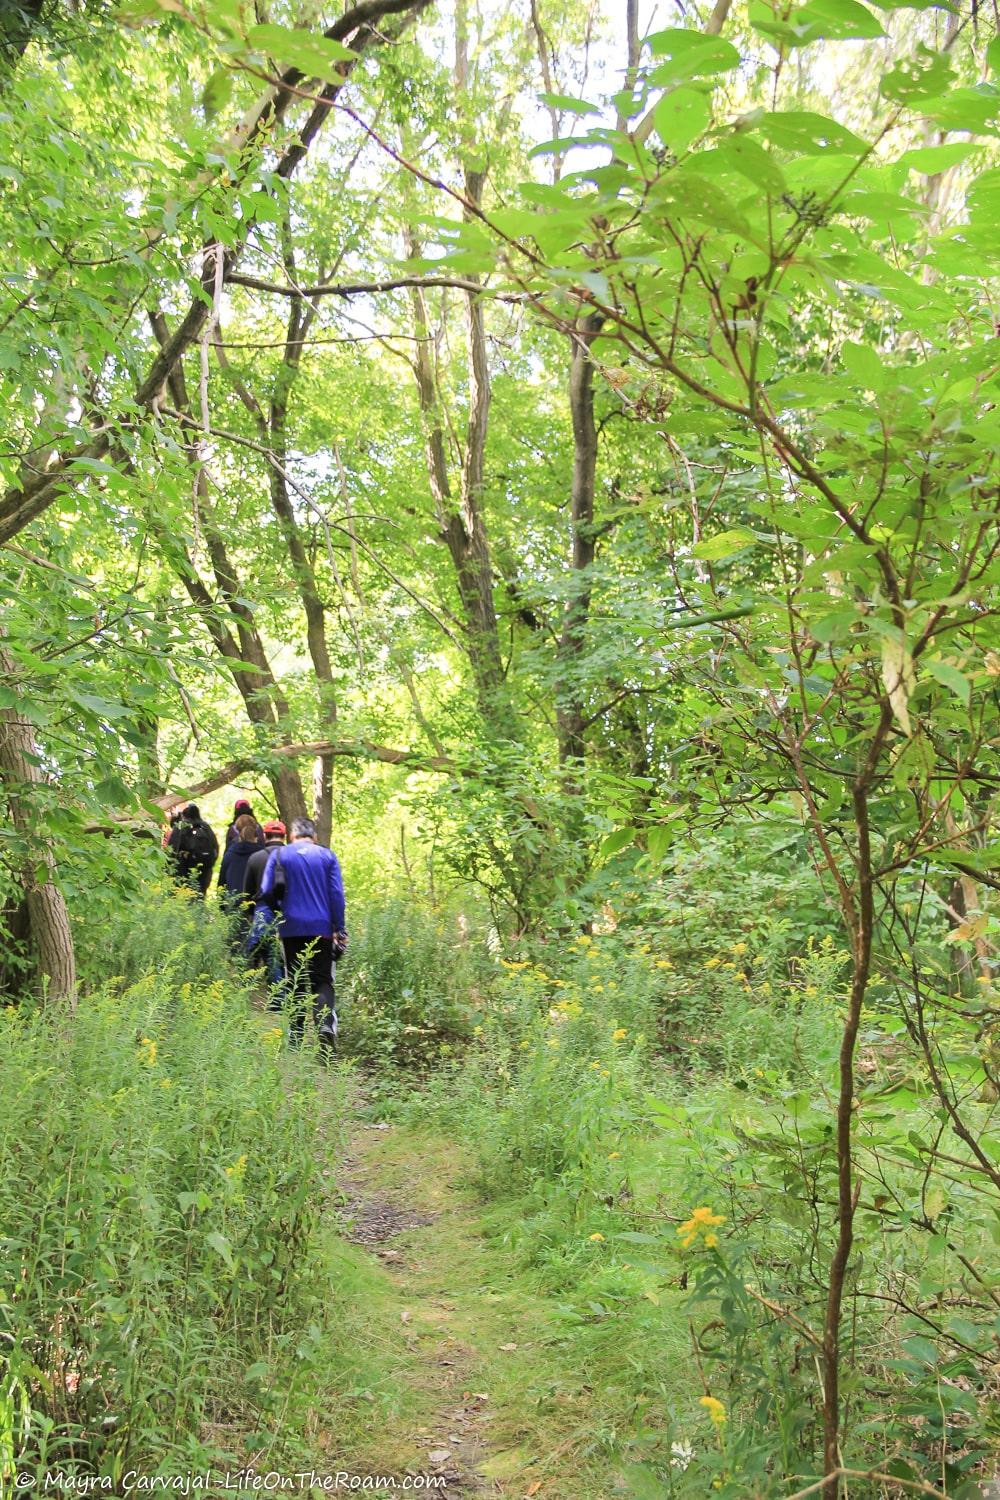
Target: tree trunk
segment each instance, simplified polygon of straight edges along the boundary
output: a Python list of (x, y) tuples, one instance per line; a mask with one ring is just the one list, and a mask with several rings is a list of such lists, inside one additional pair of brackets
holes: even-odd
[(581, 767), (585, 753), (584, 733), (587, 715), (580, 687), (567, 685), (585, 650), (585, 632), (591, 604), (591, 584), (585, 576), (595, 557), (594, 516), (597, 451), (591, 347), (603, 321), (599, 315), (591, 314), (573, 337), (569, 389), (574, 445), (574, 461), (571, 496), (572, 566), (576, 579), (576, 590), (568, 605), (558, 649), (560, 672), (557, 707), (557, 724), (560, 762)]
[[(75, 1005), (76, 983), (75, 954), (67, 907), (56, 881), (56, 863), (51, 847), (47, 842), (35, 848), (25, 861), (21, 874), (31, 938), (35, 952), (38, 974), (49, 999), (66, 1000), (72, 1010)], [(11, 708), (0, 710), (0, 773), (14, 829), (28, 841), (33, 833), (30, 789), (43, 783), (39, 752), (32, 725)], [(0, 647), (0, 673), (12, 681), (16, 678), (15, 663), (6, 648)]]

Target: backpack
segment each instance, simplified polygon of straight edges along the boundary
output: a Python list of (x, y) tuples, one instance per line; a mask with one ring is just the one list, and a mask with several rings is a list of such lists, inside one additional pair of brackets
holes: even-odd
[(287, 890), (286, 872), (281, 857), (281, 847), (279, 846), (275, 859), (275, 866), (273, 886), (268, 898), (269, 904), (273, 910), (280, 910)]
[(179, 852), (187, 868), (196, 868), (208, 861), (214, 861), (217, 850), (217, 845), (213, 831), (205, 822), (201, 821), (196, 824), (187, 825), (182, 832), (179, 842)]

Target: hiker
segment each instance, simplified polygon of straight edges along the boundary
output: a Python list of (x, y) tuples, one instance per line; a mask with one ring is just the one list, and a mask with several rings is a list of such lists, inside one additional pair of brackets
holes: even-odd
[(199, 896), (204, 899), (210, 885), (212, 872), (218, 853), (218, 842), (213, 830), (201, 817), (199, 808), (194, 804), (187, 804), (170, 834), (167, 847), (173, 859), (175, 878), (183, 885), (194, 886)]
[(219, 870), (218, 883), (224, 905), (232, 917), (232, 944), (235, 952), (242, 951), (252, 918), (252, 903), (247, 901), (244, 892), (246, 869), (251, 856), (264, 852), (257, 840), (258, 825), (251, 814), (242, 814), (234, 822), (235, 840), (229, 843), (224, 853)]
[(273, 913), (263, 902), (260, 889), (266, 867), (272, 851), (284, 845), (286, 837), (286, 826), (281, 820), (271, 820), (263, 825), (265, 845), (253, 853), (247, 861), (244, 879), (244, 897), (253, 907), (252, 920), (245, 944), (245, 953), (252, 967), (265, 967), (271, 989), (269, 1010), (281, 1011), (284, 977), (284, 964)]
[(183, 805), (177, 804), (170, 811), (168, 815), (168, 821), (164, 826), (161, 841), (161, 846), (165, 851), (169, 845), (170, 836), (183, 818)]
[(258, 847), (263, 846), (264, 840), (263, 829), (253, 816), (251, 805), (247, 799), (240, 798), (235, 801), (233, 819), (227, 830), (225, 842), (226, 848), (238, 840), (240, 836), (237, 831), (237, 826), (241, 817), (249, 817), (253, 823), (254, 831), (254, 841)]
[(335, 1049), (338, 1029), (333, 972), (334, 964), (346, 951), (345, 904), (341, 872), (335, 853), (317, 843), (315, 823), (306, 817), (293, 820), (289, 847), (274, 849), (268, 859), (260, 889), (262, 904), (272, 912), (280, 911), (279, 931), (284, 955), (285, 974), (291, 995), (289, 1042), (297, 1047), (302, 1041), (307, 1003), (311, 997), (320, 1046), (326, 1057)]

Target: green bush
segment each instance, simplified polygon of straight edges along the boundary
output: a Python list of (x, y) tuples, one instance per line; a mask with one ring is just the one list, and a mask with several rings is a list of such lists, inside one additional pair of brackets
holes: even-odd
[(447, 1057), (470, 1035), (471, 998), (477, 990), (478, 954), (458, 923), (413, 901), (393, 899), (383, 904), (365, 908), (351, 923), (351, 940), (347, 955), (338, 968), (338, 983), (343, 993), (343, 1037), (346, 1050), (366, 1062), (396, 1066), (423, 1067)]
[(228, 945), (229, 927), (224, 915), (214, 900), (202, 901), (189, 889), (180, 887), (156, 864), (150, 881), (140, 890), (128, 892), (104, 887), (74, 907), (74, 931), (81, 982), (97, 988), (112, 976), (130, 984), (155, 971), (167, 983), (192, 979), (213, 980), (230, 971), (231, 963)]
[(324, 1227), (321, 1164), (335, 1137), (339, 1110), (331, 1082), (281, 1058), (281, 1031), (253, 1014), (230, 978), (174, 985), (153, 974), (122, 990), (113, 984), (83, 999), (73, 1021), (31, 1010), (0, 1012), (6, 1066), (0, 1086), (0, 1419), (0, 1459), (114, 1476), (132, 1467), (177, 1466), (243, 1458), (250, 1452), (305, 1456), (317, 1398), (337, 1399), (340, 1434), (360, 1408), (367, 1423), (384, 1369), (357, 1324), (368, 1316), (364, 1273)]

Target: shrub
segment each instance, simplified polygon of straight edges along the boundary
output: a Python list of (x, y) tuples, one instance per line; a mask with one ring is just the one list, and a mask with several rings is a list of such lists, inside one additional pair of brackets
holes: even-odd
[[(369, 1346), (361, 1379), (354, 1344), (365, 1293), (352, 1302), (351, 1253), (323, 1231), (320, 1162), (339, 1114), (331, 1084), (280, 1060), (281, 1033), (250, 1012), (231, 978), (173, 984), (154, 974), (122, 989), (113, 983), (82, 1001), (72, 1022), (31, 1010), (0, 1012), (6, 1063), (0, 1095), (0, 1331), (1, 1450), (23, 1463), (117, 1476), (129, 1468), (238, 1459), (249, 1451), (304, 1455), (314, 1400), (364, 1387), (369, 1402), (382, 1372)], [(359, 1402), (340, 1400), (341, 1428)]]
[(338, 980), (345, 994), (343, 1034), (345, 1049), (367, 1062), (420, 1068), (449, 1056), (470, 1034), (471, 996), (477, 989), (478, 956), (459, 923), (416, 903), (397, 898), (363, 910), (359, 920), (352, 919), (350, 948), (338, 971)]
[(229, 972), (228, 923), (216, 902), (199, 900), (190, 889), (180, 887), (157, 866), (150, 866), (154, 873), (141, 891), (97, 890), (88, 902), (76, 904), (74, 929), (80, 978), (85, 985), (99, 987), (112, 975), (132, 984), (150, 973), (157, 973), (166, 982), (217, 978)]

